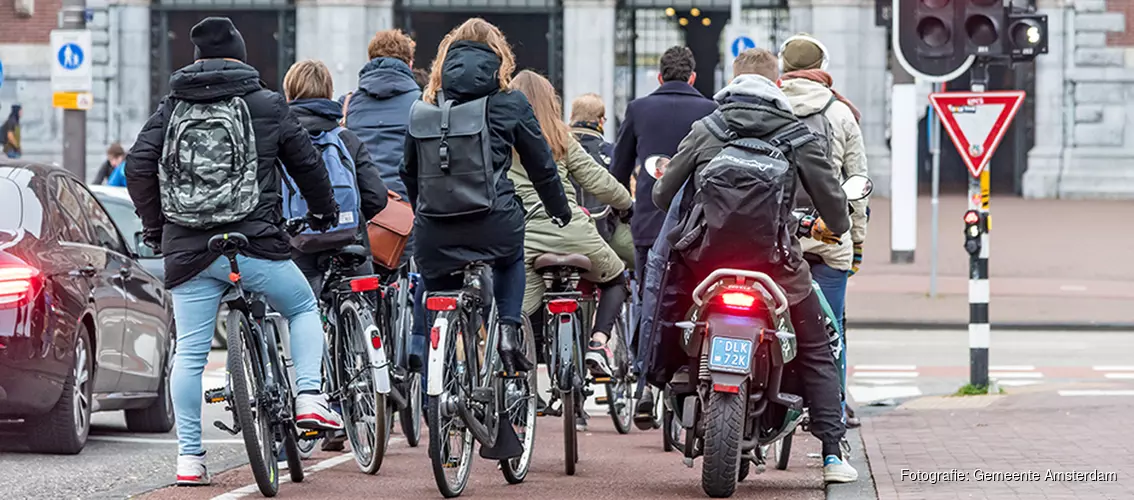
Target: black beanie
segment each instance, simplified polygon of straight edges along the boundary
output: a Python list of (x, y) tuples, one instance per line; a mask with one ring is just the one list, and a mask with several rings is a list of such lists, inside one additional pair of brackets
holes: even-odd
[(227, 58), (245, 61), (247, 57), (246, 47), (243, 37), (228, 17), (208, 17), (203, 20), (193, 27), (190, 32), (190, 38), (195, 47), (194, 54), (194, 59)]

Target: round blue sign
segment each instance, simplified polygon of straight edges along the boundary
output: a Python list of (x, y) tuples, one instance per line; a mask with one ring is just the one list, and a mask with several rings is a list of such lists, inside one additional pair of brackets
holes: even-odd
[(738, 57), (740, 53), (746, 50), (751, 49), (756, 47), (754, 40), (746, 36), (739, 36), (734, 39), (731, 45), (731, 51), (733, 58)]
[(81, 66), (84, 60), (84, 54), (79, 45), (72, 43), (66, 43), (60, 47), (57, 56), (57, 60), (64, 69), (73, 70)]

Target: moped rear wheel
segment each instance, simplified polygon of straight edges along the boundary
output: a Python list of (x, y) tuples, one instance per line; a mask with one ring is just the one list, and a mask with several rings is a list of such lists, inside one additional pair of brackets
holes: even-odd
[(740, 444), (743, 436), (746, 405), (746, 391), (742, 390), (737, 394), (712, 392), (704, 412), (705, 424), (704, 449), (702, 469), (702, 488), (709, 497), (724, 498), (732, 496), (735, 491), (742, 457)]

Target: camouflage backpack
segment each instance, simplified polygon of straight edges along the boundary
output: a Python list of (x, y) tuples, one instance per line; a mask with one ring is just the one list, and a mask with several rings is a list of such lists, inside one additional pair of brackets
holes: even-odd
[(224, 100), (205, 103), (178, 101), (173, 110), (166, 131), (159, 172), (161, 206), (167, 220), (181, 226), (197, 229), (206, 229), (242, 220), (251, 213), (259, 202), (261, 191), (257, 180), (258, 162), (255, 136), (247, 103), (240, 97), (234, 97)]

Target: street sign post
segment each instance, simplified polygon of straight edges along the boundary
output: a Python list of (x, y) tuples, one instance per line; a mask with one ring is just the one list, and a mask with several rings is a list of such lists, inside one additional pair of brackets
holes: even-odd
[(86, 111), (93, 105), (93, 69), (93, 56), (91, 32), (86, 29), (87, 15), (86, 0), (63, 0), (59, 13), (59, 28), (50, 32), (51, 48), (50, 57), (51, 71), (52, 103), (54, 107), (63, 108), (63, 167), (82, 180), (86, 180)]
[(969, 314), (970, 384), (977, 387), (989, 387), (989, 349), (991, 334), (989, 311), (990, 288), (989, 277), (989, 208), (990, 160), (1025, 98), (1025, 91), (984, 92), (988, 78), (986, 63), (979, 63), (972, 68), (972, 92), (932, 93), (930, 100), (942, 123), (967, 167), (970, 174), (968, 210), (965, 215), (965, 250), (970, 255), (969, 278)]
[(1000, 91), (996, 92), (948, 92), (931, 94), (930, 100), (971, 175), (978, 178), (986, 167), (1023, 102), (1026, 94), (1022, 91)]

